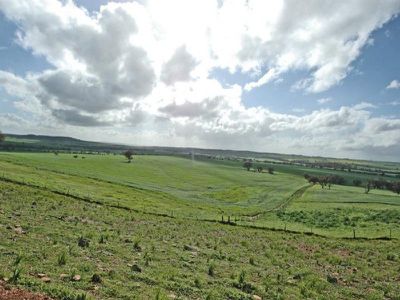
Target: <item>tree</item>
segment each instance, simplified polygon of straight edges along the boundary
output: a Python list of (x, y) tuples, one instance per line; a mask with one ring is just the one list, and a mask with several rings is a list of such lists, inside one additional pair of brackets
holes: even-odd
[(252, 166), (253, 165), (251, 161), (249, 160), (248, 160), (244, 162), (243, 167), (247, 169), (247, 171), (250, 171), (250, 169)]
[(270, 174), (274, 174), (274, 168), (270, 167), (268, 169), (268, 173)]
[(360, 179), (354, 179), (353, 181), (353, 185), (359, 187), (357, 186), (361, 186), (362, 182)]
[(368, 194), (370, 190), (371, 186), (371, 184), (372, 183), (368, 182), (365, 187), (365, 193)]
[(133, 154), (134, 155), (133, 151), (129, 150), (128, 150), (123, 153), (126, 158), (128, 159), (128, 163), (132, 163), (131, 162), (133, 158)]
[(0, 142), (3, 142), (5, 140), (5, 136), (0, 130)]
[(392, 186), (391, 190), (399, 195), (400, 193), (400, 182), (395, 182), (397, 183), (393, 183)]
[(257, 169), (258, 172), (261, 173), (263, 172), (263, 167), (262, 166), (258, 166)]

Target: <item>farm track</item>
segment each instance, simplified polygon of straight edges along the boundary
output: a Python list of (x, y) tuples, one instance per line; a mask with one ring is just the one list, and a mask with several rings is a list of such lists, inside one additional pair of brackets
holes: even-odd
[(309, 185), (301, 187), (297, 190), (282, 203), (275, 207), (255, 214), (249, 215), (241, 215), (244, 217), (248, 217), (252, 219), (252, 220), (256, 219), (261, 216), (265, 214), (269, 213), (273, 211), (277, 211), (282, 209), (286, 207), (292, 202), (295, 200), (300, 198), (304, 194), (306, 190), (312, 186), (313, 185)]

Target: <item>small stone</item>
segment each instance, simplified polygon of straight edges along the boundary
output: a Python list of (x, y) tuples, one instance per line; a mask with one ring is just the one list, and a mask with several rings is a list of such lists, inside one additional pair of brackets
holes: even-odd
[(336, 284), (338, 283), (338, 279), (336, 277), (329, 275), (327, 275), (327, 280), (329, 283)]
[(41, 280), (46, 283), (52, 282), (51, 281), (51, 279), (50, 278), (45, 276), (46, 277), (42, 277)]
[(64, 280), (69, 277), (69, 275), (64, 273), (60, 274), (59, 278), (62, 280)]
[(81, 280), (81, 276), (79, 275), (75, 275), (72, 277), (72, 281), (80, 281)]
[(142, 270), (140, 266), (136, 264), (134, 264), (133, 266), (132, 264), (131, 270), (135, 272), (140, 272), (138, 273), (142, 272)]
[(78, 246), (84, 248), (89, 247), (89, 240), (82, 237), (80, 237), (78, 241)]
[(295, 274), (293, 277), (293, 279), (298, 280), (302, 279), (301, 278), (301, 275), (299, 274)]
[(46, 274), (42, 273), (38, 273), (37, 276), (38, 278), (42, 278), (46, 277)]
[(198, 250), (198, 248), (190, 245), (184, 245), (184, 250), (192, 252), (197, 252)]
[(253, 295), (252, 298), (254, 300), (262, 300), (262, 298), (261, 297), (257, 295)]
[(26, 232), (21, 228), (23, 227), (18, 226), (14, 228), (14, 232), (18, 234), (25, 234)]
[(102, 281), (102, 280), (100, 276), (101, 275), (95, 274), (94, 273), (91, 279), (91, 282), (94, 283), (101, 283)]

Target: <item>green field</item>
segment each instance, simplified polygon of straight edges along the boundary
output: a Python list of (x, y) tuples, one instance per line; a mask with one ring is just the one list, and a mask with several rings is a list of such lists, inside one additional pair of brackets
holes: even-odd
[[(120, 155), (83, 155), (43, 153), (0, 153), (0, 277), (23, 287), (44, 292), (58, 299), (79, 299), (80, 293), (98, 299), (255, 299), (255, 295), (268, 299), (399, 299), (398, 256), (400, 233), (400, 196), (388, 191), (374, 190), (365, 195), (363, 188), (335, 185), (328, 189), (310, 185), (301, 174), (278, 169), (274, 174), (249, 172), (237, 164), (200, 161), (168, 156), (137, 155), (130, 164)], [(80, 236), (89, 242), (88, 247), (79, 247), (78, 242)], [(41, 272), (52, 280), (45, 284), (38, 276)], [(101, 283), (90, 282), (94, 274), (101, 276)], [(76, 282), (69, 279), (78, 273), (82, 279)]]

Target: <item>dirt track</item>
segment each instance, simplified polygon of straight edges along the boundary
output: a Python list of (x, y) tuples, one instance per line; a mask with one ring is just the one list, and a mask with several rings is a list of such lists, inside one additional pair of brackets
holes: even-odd
[(51, 300), (53, 299), (49, 297), (42, 294), (34, 293), (33, 293), (29, 291), (19, 289), (8, 285), (4, 282), (0, 280), (0, 300)]

